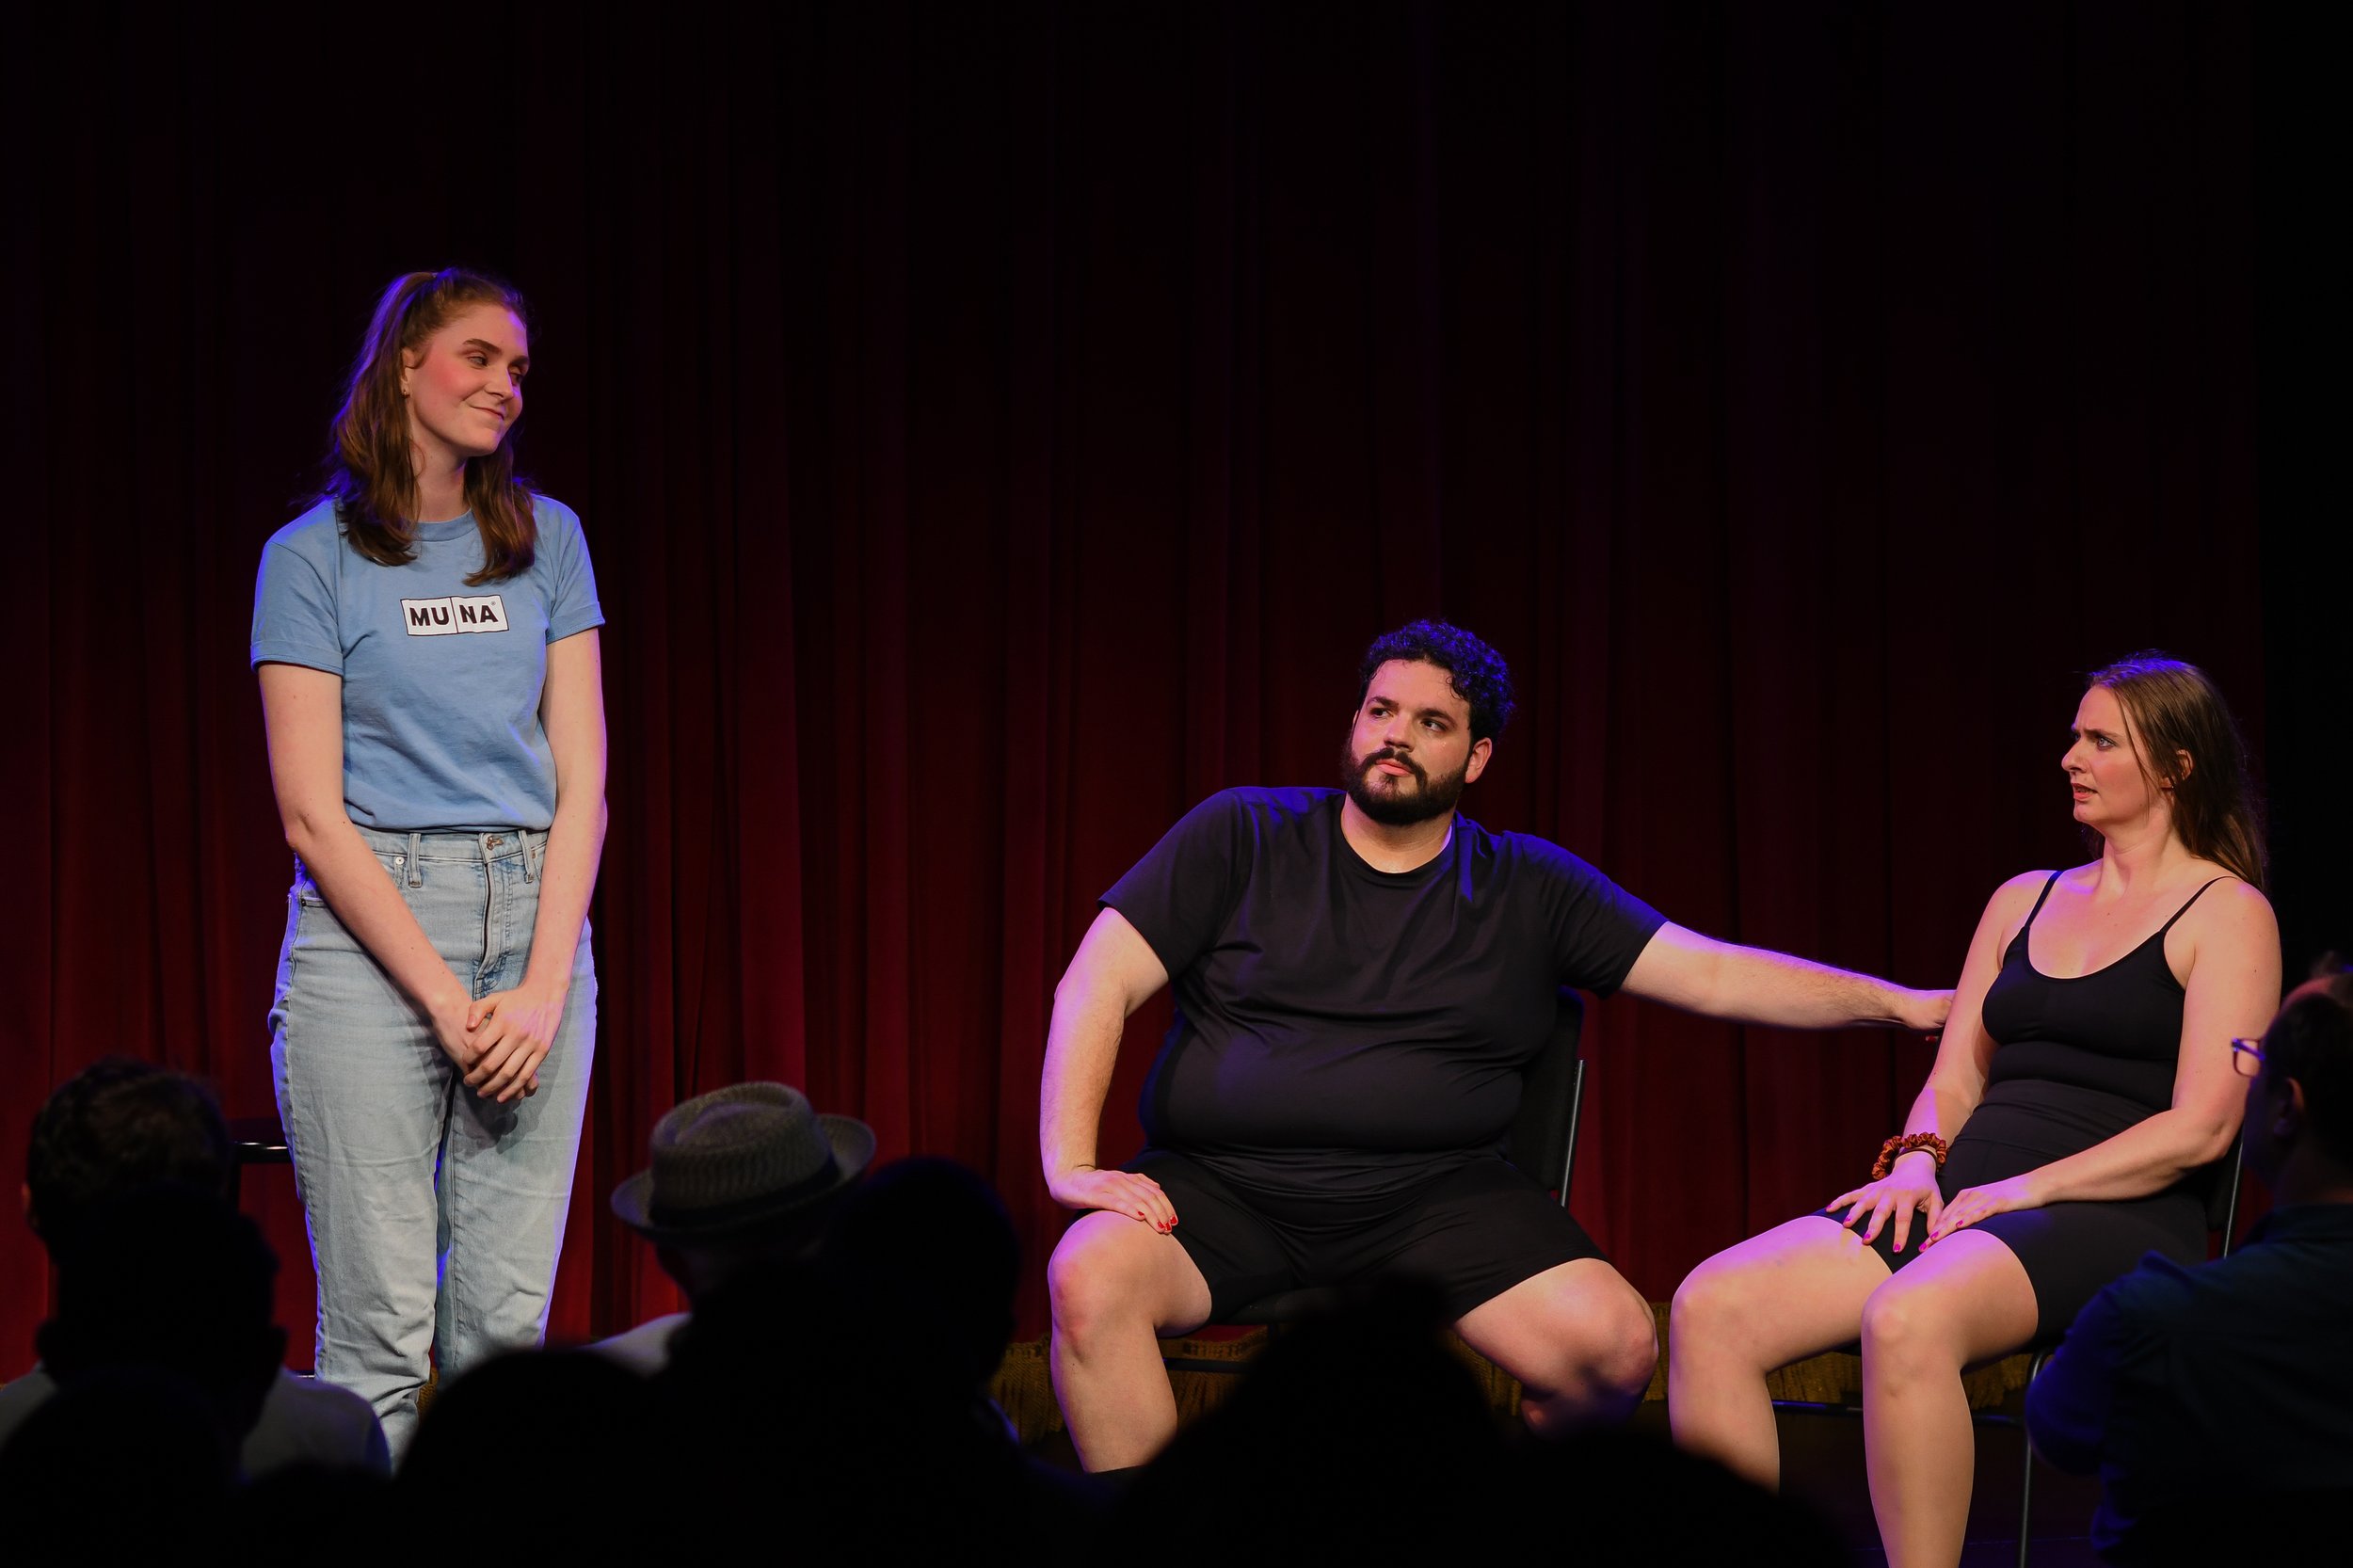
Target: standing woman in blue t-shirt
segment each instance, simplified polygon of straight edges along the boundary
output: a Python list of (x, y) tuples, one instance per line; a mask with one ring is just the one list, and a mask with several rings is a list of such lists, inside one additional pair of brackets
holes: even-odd
[(296, 864), (271, 1016), (276, 1091), (307, 1215), (319, 1281), (316, 1372), (370, 1399), (397, 1454), (409, 1437), (433, 1353), (446, 1376), (543, 1334), (581, 1133), (595, 1033), (596, 984), (585, 917), (605, 833), (606, 744), (597, 630), (603, 619), (577, 517), (518, 479), (508, 439), (521, 413), (530, 346), (523, 301), (495, 280), (455, 270), (403, 276), (380, 299), (335, 423), (325, 496), (264, 547), (252, 631), (276, 798)]

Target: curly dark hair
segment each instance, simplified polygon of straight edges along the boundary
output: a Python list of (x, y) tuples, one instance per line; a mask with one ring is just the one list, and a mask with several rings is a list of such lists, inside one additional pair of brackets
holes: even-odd
[(155, 1184), (177, 1184), (216, 1194), (226, 1193), (232, 1159), (227, 1128), (211, 1091), (198, 1080), (150, 1063), (118, 1056), (104, 1059), (56, 1088), (34, 1118), (24, 1176), (35, 1227), (53, 1250), (92, 1208), (128, 1192)]
[(1473, 743), (1499, 734), (1515, 710), (1508, 665), (1500, 654), (1472, 632), (1442, 620), (1420, 619), (1374, 639), (1360, 662), (1358, 705), (1361, 709), (1372, 677), (1382, 664), (1396, 660), (1428, 663), (1448, 672), (1453, 690), (1469, 705)]

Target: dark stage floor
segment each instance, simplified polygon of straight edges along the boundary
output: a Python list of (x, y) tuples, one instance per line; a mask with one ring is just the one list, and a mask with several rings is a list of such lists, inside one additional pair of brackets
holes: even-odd
[[(1860, 1418), (1851, 1416), (1785, 1409), (1779, 1415), (1785, 1488), (1818, 1508), (1851, 1548), (1857, 1565), (1884, 1564), (1865, 1483)], [(1977, 1479), (1962, 1568), (2010, 1568), (2017, 1560), (2021, 1435), (2016, 1428), (1979, 1424)], [(2098, 1496), (2097, 1482), (2037, 1465), (2030, 1562), (2037, 1568), (2099, 1568), (2088, 1536)], [(1641, 1404), (1632, 1423), (1634, 1430), (1666, 1440), (1668, 1429), (1665, 1404), (1655, 1400)], [(1064, 1432), (1058, 1431), (1032, 1448), (1041, 1459), (1076, 1468), (1076, 1459)]]
[[(1784, 1409), (1780, 1414), (1785, 1490), (1820, 1509), (1853, 1549), (1857, 1564), (1883, 1564), (1865, 1479), (1861, 1420), (1855, 1416)], [(1979, 1424), (1977, 1473), (1963, 1568), (2008, 1568), (2017, 1560), (2021, 1433), (2014, 1428)], [(2088, 1534), (2099, 1494), (2096, 1480), (2070, 1477), (2039, 1464), (2035, 1476), (2030, 1562), (2037, 1568), (2097, 1568)], [(1642, 1404), (1633, 1423), (1637, 1430), (1666, 1437), (1667, 1420), (1663, 1401)]]

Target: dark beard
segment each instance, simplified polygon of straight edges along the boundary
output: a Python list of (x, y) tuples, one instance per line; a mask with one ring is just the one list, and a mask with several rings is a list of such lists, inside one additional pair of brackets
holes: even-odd
[[(1443, 816), (1453, 809), (1466, 785), (1467, 763), (1454, 774), (1432, 779), (1410, 756), (1399, 756), (1381, 746), (1360, 758), (1353, 754), (1351, 738), (1344, 737), (1341, 756), (1343, 787), (1361, 813), (1384, 826), (1401, 827), (1414, 825)], [(1409, 792), (1376, 792), (1369, 782), (1369, 770), (1383, 760), (1394, 760), (1407, 768), (1417, 787)]]

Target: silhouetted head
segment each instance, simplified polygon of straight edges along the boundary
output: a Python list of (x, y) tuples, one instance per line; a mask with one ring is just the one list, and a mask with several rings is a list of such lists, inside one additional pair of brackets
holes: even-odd
[(907, 1317), (886, 1310), (824, 1260), (774, 1258), (754, 1262), (696, 1305), (658, 1381), (667, 1398), (669, 1460), (695, 1491), (727, 1508), (749, 1497), (791, 1519), (795, 1547), (841, 1543), (887, 1560), (952, 1560), (986, 1552), (975, 1543), (1022, 1540), (1021, 1459), (1002, 1430), (953, 1370), (957, 1353), (909, 1336)]
[(210, 1090), (198, 1080), (152, 1064), (116, 1055), (93, 1064), (55, 1089), (33, 1120), (24, 1181), (28, 1222), (53, 1252), (87, 1212), (97, 1205), (147, 1186), (168, 1184), (225, 1195), (232, 1165), (228, 1130)]
[(1236, 1539), (1246, 1539), (1271, 1561), (1440, 1560), (1459, 1551), (1467, 1521), (1492, 1518), (1504, 1455), (1502, 1427), (1465, 1363), (1446, 1346), (1436, 1293), (1415, 1284), (1392, 1282), (1328, 1316), (1289, 1326), (1254, 1360), (1225, 1401), (1183, 1430), (1115, 1505), (1112, 1533), (1141, 1562), (1176, 1564), (1212, 1560)]
[(1012, 1334), (1014, 1296), (1018, 1283), (1019, 1251), (1016, 1235), (1001, 1201), (983, 1176), (944, 1158), (914, 1158), (884, 1166), (844, 1200), (821, 1246), (820, 1260), (837, 1274), (848, 1298), (895, 1325), (907, 1353), (923, 1357), (948, 1383), (975, 1390), (995, 1375)]
[(2275, 1188), (2291, 1162), (2303, 1162), (2330, 1186), (2353, 1177), (2353, 973), (2341, 971), (2306, 982), (2292, 991), (2263, 1037), (2261, 1067), (2249, 1088), (2245, 1121), (2246, 1153), (2249, 1160)]
[(675, 1510), (653, 1384), (632, 1372), (589, 1352), (531, 1350), (504, 1354), (461, 1374), (436, 1395), (401, 1463), (395, 1504), (400, 1516), (450, 1521), (468, 1539), (489, 1539), (511, 1529), (543, 1546), (551, 1541), (570, 1550), (632, 1542), (657, 1510)]

